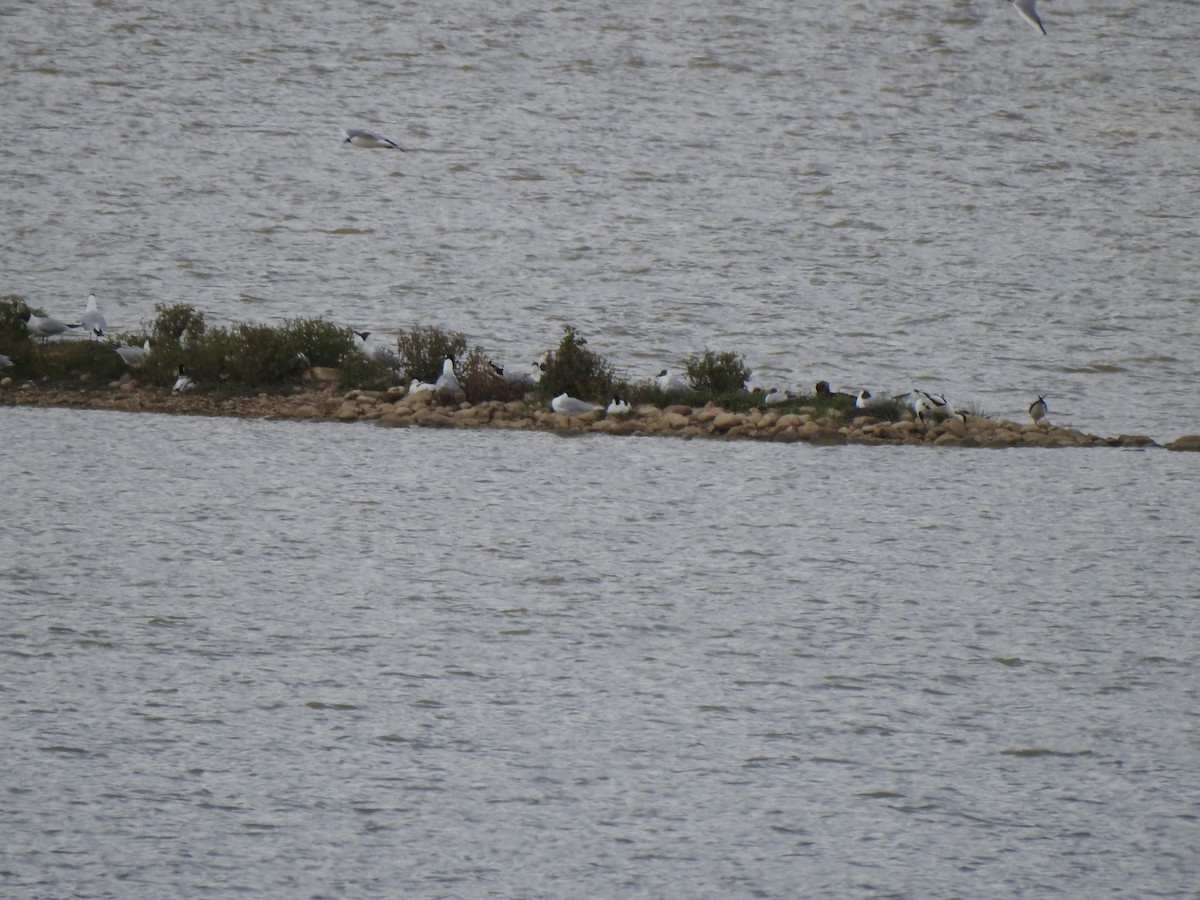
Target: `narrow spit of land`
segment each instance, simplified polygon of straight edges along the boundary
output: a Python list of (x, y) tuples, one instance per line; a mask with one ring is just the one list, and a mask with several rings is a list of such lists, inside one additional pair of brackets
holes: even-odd
[[(564, 435), (597, 434), (841, 444), (924, 445), (942, 447), (1104, 447), (1149, 448), (1161, 446), (1145, 435), (1100, 436), (1048, 423), (1019, 423), (971, 415), (954, 417), (926, 425), (908, 418), (888, 422), (857, 409), (819, 412), (814, 406), (783, 412), (767, 407), (733, 412), (712, 404), (695, 408), (684, 405), (636, 406), (629, 415), (607, 416), (602, 410), (568, 418), (556, 413), (531, 395), (524, 400), (465, 403), (427, 391), (410, 394), (401, 386), (382, 391), (339, 389), (336, 384), (297, 386), (287, 392), (247, 394), (198, 393), (178, 394), (161, 387), (145, 387), (131, 381), (100, 387), (47, 387), (29, 383), (0, 385), (0, 404), (298, 421), (371, 422), (380, 427), (483, 428), (556, 432)], [(1165, 446), (1170, 449), (1200, 450), (1200, 435), (1187, 435)]]

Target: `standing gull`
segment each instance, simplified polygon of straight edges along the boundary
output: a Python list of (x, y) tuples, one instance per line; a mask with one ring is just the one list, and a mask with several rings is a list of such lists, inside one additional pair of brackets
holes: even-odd
[(86, 310), (81, 319), (82, 326), (86, 328), (90, 337), (103, 338), (106, 325), (106, 320), (103, 314), (98, 308), (95, 293), (88, 293)]
[(1043, 396), (1039, 395), (1037, 399), (1030, 404), (1029, 409), (1029, 413), (1035, 424), (1038, 424), (1046, 415), (1048, 411), (1048, 407)]
[(1034, 27), (1040, 30), (1043, 35), (1047, 33), (1036, 11), (1036, 0), (1011, 0), (1014, 6), (1022, 17)]
[(66, 324), (52, 317), (40, 317), (30, 313), (26, 321), (28, 332), (37, 337), (41, 337), (44, 343), (51, 336), (59, 335), (70, 329), (78, 327), (78, 324)]
[(454, 358), (449, 356), (444, 359), (442, 373), (436, 381), (436, 388), (438, 392), (446, 392), (452, 394), (457, 394), (461, 392), (461, 388), (457, 379), (454, 369)]
[(393, 149), (403, 151), (405, 149), (389, 139), (365, 130), (357, 129), (346, 129), (346, 137), (343, 143), (347, 143), (357, 147), (371, 149)]

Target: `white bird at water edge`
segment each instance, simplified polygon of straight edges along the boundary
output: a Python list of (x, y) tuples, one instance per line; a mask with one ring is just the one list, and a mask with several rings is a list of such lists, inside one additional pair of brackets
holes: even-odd
[(346, 138), (343, 142), (357, 147), (369, 149), (395, 149), (403, 152), (404, 148), (387, 138), (362, 129), (345, 129)]
[(593, 412), (599, 408), (593, 404), (570, 396), (564, 392), (552, 399), (551, 407), (554, 412), (566, 417), (568, 428), (571, 428), (571, 416), (578, 416)]
[(614, 395), (613, 400), (607, 405), (606, 412), (609, 415), (626, 415), (632, 413), (632, 408), (630, 404), (619, 397)]

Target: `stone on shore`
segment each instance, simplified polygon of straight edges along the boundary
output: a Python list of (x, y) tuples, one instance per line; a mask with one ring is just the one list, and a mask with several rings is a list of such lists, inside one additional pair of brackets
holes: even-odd
[(1200, 451), (1200, 435), (1194, 434), (1181, 436), (1175, 440), (1165, 445), (1167, 450), (1182, 451)]

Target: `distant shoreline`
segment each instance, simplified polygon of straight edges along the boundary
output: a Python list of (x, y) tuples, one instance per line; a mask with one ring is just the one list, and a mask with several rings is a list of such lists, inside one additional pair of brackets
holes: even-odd
[(1107, 447), (1200, 450), (1200, 435), (1186, 435), (1164, 446), (1143, 435), (1099, 436), (1046, 423), (1024, 424), (978, 416), (954, 417), (925, 427), (913, 420), (887, 421), (870, 416), (869, 410), (827, 411), (819, 416), (812, 407), (784, 413), (764, 407), (736, 413), (711, 404), (702, 407), (641, 405), (628, 416), (614, 417), (595, 412), (568, 418), (528, 400), (483, 402), (476, 404), (448, 402), (427, 391), (410, 395), (403, 389), (342, 391), (335, 385), (295, 387), (291, 392), (175, 394), (164, 388), (124, 384), (82, 388), (13, 383), (0, 386), (0, 405), (178, 414), (268, 420), (350, 422), (372, 422), (381, 427), (484, 428), (579, 434), (584, 433), (837, 444), (999, 448), (1018, 447)]

